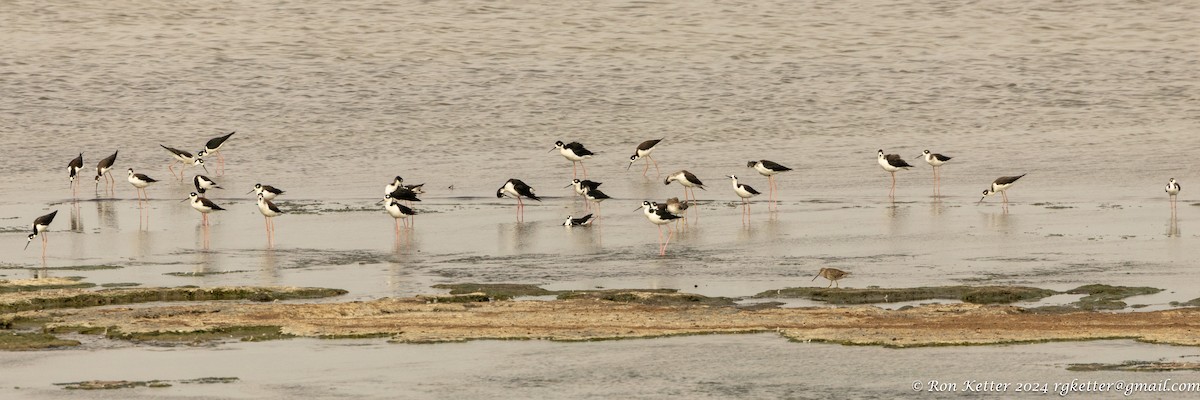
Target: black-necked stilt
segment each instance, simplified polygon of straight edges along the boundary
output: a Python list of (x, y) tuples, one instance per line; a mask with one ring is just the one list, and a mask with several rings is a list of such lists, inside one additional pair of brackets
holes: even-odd
[(193, 180), (194, 185), (197, 190), (200, 194), (204, 194), (207, 190), (214, 189), (223, 189), (215, 182), (207, 177), (203, 175), (196, 175)]
[(597, 189), (591, 189), (589, 188), (585, 190), (584, 196), (586, 200), (595, 204), (596, 216), (597, 220), (601, 218), (601, 211), (600, 204), (601, 202), (610, 198), (611, 197)]
[(699, 188), (703, 190), (706, 190), (703, 183), (693, 174), (686, 170), (681, 170), (671, 174), (664, 181), (664, 185), (668, 185), (673, 181), (678, 181), (685, 189), (685, 201), (689, 200), (688, 194), (691, 190), (691, 195), (690, 200), (696, 200), (694, 193), (694, 188)]
[(272, 200), (286, 191), (268, 185), (264, 185), (260, 183), (256, 183), (251, 191), (246, 193), (248, 194), (250, 193), (261, 194), (267, 200)]
[(1165, 191), (1169, 196), (1171, 204), (1171, 209), (1174, 214), (1176, 208), (1177, 196), (1181, 190), (1181, 185), (1177, 182), (1175, 178), (1170, 178), (1170, 179), (1166, 187)]
[(407, 224), (409, 216), (413, 216), (416, 214), (415, 210), (400, 203), (389, 194), (385, 195), (383, 201), (385, 204), (385, 209), (395, 220), (395, 233), (399, 236), (401, 229), (401, 218)]
[(218, 154), (218, 163), (217, 167), (218, 175), (223, 175), (224, 171), (224, 161), (223, 154), (218, 151), (221, 147), (236, 131), (225, 135), (208, 140), (205, 145), (205, 148), (195, 154), (197, 158), (202, 158), (214, 153)]
[(273, 203), (265, 199), (264, 195), (260, 194), (259, 193), (257, 203), (258, 207), (264, 218), (265, 225), (268, 238), (268, 242), (269, 246), (273, 246), (274, 222), (273, 218), (282, 214), (283, 212)]
[(182, 163), (181, 170), (179, 174), (179, 179), (182, 180), (184, 173), (183, 168), (189, 165), (189, 164), (202, 166), (207, 173), (208, 171), (204, 164), (204, 160), (185, 151), (165, 146), (160, 144), (161, 148), (162, 147), (171, 153), (176, 160), (167, 165), (169, 170), (174, 178), (175, 174), (172, 166), (176, 163)]
[(573, 187), (576, 194), (579, 196), (584, 198), (585, 209), (588, 209), (590, 205), (586, 200), (585, 192), (588, 190), (593, 190), (598, 188), (603, 183), (589, 180), (572, 179), (572, 184), (565, 186), (568, 187)]
[(568, 216), (565, 221), (562, 225), (567, 227), (580, 226), (585, 226), (591, 224), (593, 220), (593, 214), (588, 214), (580, 218), (572, 218), (572, 216)]
[(1008, 198), (1007, 200), (1006, 190), (1014, 184), (1019, 179), (1027, 174), (1021, 174), (1023, 175), (1015, 176), (1001, 177), (996, 179), (991, 185), (989, 189), (983, 191), (983, 196), (977, 204), (981, 203), (985, 198), (998, 192), (1002, 194), (1004, 205), (1008, 205)]
[(768, 160), (760, 160), (758, 161), (750, 161), (746, 164), (748, 168), (752, 168), (762, 175), (768, 177), (769, 183), (769, 204), (774, 204), (775, 200), (774, 193), (776, 186), (774, 179), (774, 175), (784, 172), (790, 171), (793, 169)]
[(668, 225), (667, 227), (668, 233), (664, 242), (662, 230), (664, 225), (668, 224), (673, 220), (679, 219), (680, 217), (670, 213), (664, 207), (660, 207), (655, 203), (647, 201), (643, 201), (642, 206), (639, 207), (650, 222), (658, 226), (659, 232), (660, 256), (665, 255), (665, 251), (670, 240), (673, 235), (674, 229)]
[(512, 197), (518, 200), (517, 215), (518, 222), (523, 221), (523, 212), (524, 206), (521, 197), (526, 197), (540, 202), (540, 198), (534, 194), (534, 190), (522, 181), (518, 179), (509, 179), (497, 190), (496, 194), (497, 198), (502, 198), (506, 196)]
[(128, 171), (128, 176), (127, 178), (128, 182), (132, 184), (137, 192), (140, 206), (143, 199), (148, 200), (148, 195), (145, 191), (146, 187), (153, 183), (158, 182), (158, 180), (151, 178), (146, 175), (134, 172), (134, 171), (131, 167)]
[(940, 167), (954, 157), (942, 155), (943, 154), (933, 153), (929, 150), (924, 150), (922, 155), (919, 157), (923, 157), (926, 162), (933, 167), (933, 171), (935, 180), (935, 195), (940, 195)]
[(208, 214), (214, 211), (223, 211), (225, 209), (217, 205), (209, 199), (199, 196), (196, 192), (189, 193), (189, 198), (184, 200), (190, 200), (190, 206), (202, 214), (202, 225), (207, 226), (209, 225), (208, 218)]
[(583, 171), (583, 177), (587, 178), (586, 169), (582, 162), (583, 160), (591, 158), (595, 153), (588, 150), (581, 144), (577, 142), (573, 142), (565, 144), (561, 141), (556, 141), (555, 145), (556, 146), (549, 151), (559, 150), (561, 155), (572, 162), (573, 170), (573, 177), (577, 177), (576, 164), (577, 162)]
[(95, 182), (98, 187), (98, 181), (103, 177), (105, 177), (106, 183), (106, 190), (113, 186), (115, 191), (115, 180), (108, 171), (114, 166), (117, 155), (119, 151), (114, 151), (114, 153), (98, 162), (96, 169), (96, 173)]
[(78, 173), (82, 170), (83, 166), (83, 160), (82, 153), (80, 153), (79, 156), (70, 161), (68, 165), (69, 180), (73, 193), (73, 197), (77, 195), (77, 190), (78, 184), (77, 177)]
[(418, 197), (418, 193), (411, 189), (400, 185), (400, 187), (384, 196), (387, 198), (398, 200), (408, 201), (413, 202), (413, 201), (418, 202), (422, 201)]
[(42, 238), (42, 258), (45, 259), (46, 255), (46, 247), (48, 242), (48, 238), (46, 234), (49, 225), (53, 220), (58, 210), (36, 218), (32, 225), (32, 232), (29, 236), (25, 247), (25, 251), (34, 238), (40, 235)]
[(737, 177), (734, 175), (728, 175), (731, 179), (734, 192), (742, 199), (744, 212), (743, 215), (743, 222), (748, 223), (750, 218), (749, 199), (762, 193), (747, 185), (738, 183)]
[(878, 152), (878, 163), (887, 172), (891, 173), (892, 179), (892, 184), (889, 193), (889, 197), (894, 197), (896, 180), (895, 175), (896, 171), (913, 167), (896, 154), (887, 154), (886, 156), (881, 148)]
[(823, 277), (829, 280), (830, 284), (826, 287), (834, 286), (838, 283), (836, 282), (849, 274), (848, 272), (844, 271), (834, 268), (821, 268), (816, 276), (811, 280), (814, 281), (818, 277)]
[[(660, 143), (663, 139), (659, 139), (657, 140), (651, 140), (645, 141), (638, 145), (634, 153), (630, 158), (630, 162), (627, 168), (627, 170), (639, 159), (644, 157), (650, 160), (655, 166), (657, 175), (661, 175), (661, 171), (660, 171), (656, 161), (649, 154), (654, 150), (656, 145)], [(646, 176), (648, 172), (649, 164), (646, 165), (642, 176)]]
[(410, 200), (409, 198), (415, 199), (421, 194), (425, 193), (423, 189), (424, 183), (413, 185), (404, 185), (404, 179), (400, 176), (396, 176), (393, 181), (393, 182), (385, 186), (385, 195), (395, 193), (397, 194), (396, 199), (408, 201), (410, 206), (412, 201), (421, 201), (419, 200)]

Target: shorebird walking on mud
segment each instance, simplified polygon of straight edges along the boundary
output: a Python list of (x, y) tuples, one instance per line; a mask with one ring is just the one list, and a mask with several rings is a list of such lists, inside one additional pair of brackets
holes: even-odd
[(839, 287), (841, 286), (834, 286), (838, 283), (836, 282), (849, 274), (848, 272), (844, 271), (834, 268), (821, 268), (816, 276), (811, 280), (814, 281), (818, 277), (823, 277), (831, 282), (827, 287), (827, 288), (831, 286)]
[(929, 150), (924, 150), (921, 156), (928, 164), (932, 166), (935, 183), (935, 190), (934, 192), (935, 196), (940, 196), (940, 167), (954, 157), (945, 156), (941, 154), (933, 153)]

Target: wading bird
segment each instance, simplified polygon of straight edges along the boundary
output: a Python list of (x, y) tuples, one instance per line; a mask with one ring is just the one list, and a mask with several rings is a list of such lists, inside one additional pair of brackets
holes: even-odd
[[(627, 167), (627, 171), (639, 158), (647, 158), (653, 163), (656, 169), (656, 176), (661, 175), (657, 162), (649, 155), (663, 139), (659, 139), (657, 140), (651, 140), (645, 141), (638, 145), (634, 153), (630, 158), (630, 162)], [(647, 163), (643, 172), (643, 176), (647, 175), (650, 164)]]

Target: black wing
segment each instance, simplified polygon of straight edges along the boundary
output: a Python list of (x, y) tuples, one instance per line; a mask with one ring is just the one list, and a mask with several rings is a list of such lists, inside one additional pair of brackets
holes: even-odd
[(954, 157), (947, 156), (940, 154), (935, 153), (931, 156), (935, 159), (943, 162), (951, 160)]
[(34, 225), (49, 225), (54, 219), (58, 211), (56, 209), (55, 211), (45, 215), (39, 217), (34, 220)]
[(68, 165), (69, 168), (82, 169), (83, 165), (83, 160), (82, 153), (80, 153), (79, 156), (70, 161)]
[(684, 173), (685, 178), (699, 187), (703, 190), (707, 190), (703, 187), (704, 184), (693, 174), (687, 171), (683, 171)]
[(214, 210), (225, 210), (225, 209), (217, 205), (213, 202), (206, 198), (200, 197), (199, 199), (201, 203), (205, 206), (210, 208)]
[(412, 201), (421, 201), (417, 196), (415, 192), (407, 188), (403, 187), (399, 187), (389, 195), (392, 199)]
[(659, 139), (657, 140), (651, 140), (645, 141), (637, 146), (637, 150), (645, 151), (653, 147), (664, 139)]
[(672, 214), (666, 210), (666, 207), (656, 209), (655, 213), (660, 219), (665, 220), (670, 220), (679, 219), (682, 217)]
[(185, 151), (165, 146), (160, 144), (160, 146), (174, 154), (179, 155), (186, 158), (193, 158), (192, 154)]
[(135, 173), (134, 175), (136, 179), (146, 182), (150, 182), (151, 183), (156, 182), (158, 181), (152, 178), (151, 178), (146, 175), (138, 173)]
[[(533, 193), (533, 189), (522, 181), (518, 179), (511, 179), (512, 184), (515, 191), (520, 195), (540, 202), (540, 198)], [(571, 144), (577, 144), (576, 142)]]
[(760, 160), (761, 164), (766, 168), (770, 170), (779, 172), (788, 171), (792, 170), (792, 169), (774, 162), (767, 160)]
[(581, 143), (577, 142), (571, 142), (563, 147), (572, 150), (576, 155), (581, 156), (594, 155), (594, 153), (586, 149)]
[(1010, 184), (1016, 181), (1027, 174), (1024, 174), (1017, 176), (1001, 177), (995, 180), (994, 183), (1000, 185)]
[(598, 188), (602, 183), (603, 182), (597, 182), (589, 180), (582, 180), (580, 183), (581, 187), (590, 190), (594, 190)]
[(909, 164), (898, 155), (896, 154), (889, 154), (885, 156), (885, 158), (891, 166), (899, 168), (913, 167)]
[(235, 131), (226, 135), (219, 137), (214, 138), (207, 141), (205, 147), (208, 149), (215, 149), (222, 145), (225, 141), (229, 139), (237, 131)]
[(282, 190), (268, 185), (263, 185), (261, 190), (268, 192), (278, 195), (283, 193), (286, 192)]
[(750, 186), (748, 185), (743, 184), (739, 184), (743, 189), (752, 194), (757, 195), (762, 194)]
[(595, 189), (588, 189), (587, 194), (590, 197), (597, 200), (610, 199), (611, 197), (599, 190)]
[(275, 204), (268, 200), (264, 200), (264, 202), (268, 209), (273, 212), (282, 214), (283, 213)]
[(117, 155), (119, 151), (115, 151), (112, 155), (101, 160), (98, 164), (98, 168), (109, 168), (116, 163), (115, 162)]

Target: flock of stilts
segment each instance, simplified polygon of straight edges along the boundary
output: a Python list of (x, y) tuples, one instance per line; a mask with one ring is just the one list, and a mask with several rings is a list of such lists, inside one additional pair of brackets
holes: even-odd
[[(675, 230), (669, 224), (684, 217), (696, 200), (694, 188), (706, 189), (704, 183), (688, 170), (681, 170), (667, 175), (664, 185), (677, 181), (684, 189), (683, 201), (674, 196), (663, 203), (645, 201), (638, 207), (649, 221), (659, 228), (660, 255), (664, 255)], [(600, 219), (600, 203), (611, 197), (597, 189), (602, 183), (586, 179), (587, 172), (583, 162), (595, 155), (580, 143), (557, 141), (551, 151), (558, 150), (563, 157), (572, 162), (573, 180), (569, 186), (585, 201), (585, 209), (594, 206), (596, 211), (581, 218), (567, 217), (563, 226), (587, 226)], [(385, 187), (384, 208), (395, 220), (397, 236), (401, 234), (401, 226), (411, 227), (408, 217), (416, 214), (410, 203), (421, 201), (418, 196), (424, 193), (423, 184), (405, 185), (402, 177), (398, 176)], [(224, 157), (219, 150), (235, 132), (208, 140), (203, 149), (195, 154), (162, 145), (174, 158), (167, 168), (175, 178), (174, 164), (182, 164), (178, 179), (183, 180), (185, 166), (200, 166), (208, 173), (203, 157), (213, 154), (218, 156), (218, 174), (224, 173)], [(263, 216), (269, 243), (273, 245), (274, 224), (273, 218), (284, 213), (271, 200), (285, 192), (269, 185), (257, 184), (249, 193), (255, 193), (259, 209)], [(202, 225), (208, 226), (208, 214), (225, 209), (203, 196), (206, 191), (221, 187), (206, 175), (196, 175), (192, 181), (196, 189), (185, 200), (202, 215)], [(510, 197), (517, 199), (517, 221), (523, 222), (524, 198), (540, 201), (533, 188), (519, 179), (508, 179), (496, 192), (497, 198)], [(747, 167), (768, 178), (769, 208), (776, 207), (774, 176), (793, 169), (768, 160), (748, 161)], [(895, 198), (896, 171), (914, 167), (896, 154), (887, 154), (880, 148), (877, 158), (880, 166), (893, 176), (889, 197)], [(647, 176), (651, 162), (660, 176), (659, 166), (651, 154), (663, 139), (644, 141), (637, 146), (626, 169), (641, 159), (646, 159), (643, 176)], [(731, 180), (733, 192), (742, 200), (743, 224), (748, 224), (750, 217), (750, 199), (762, 193), (739, 181), (736, 175), (727, 175)], [(1006, 208), (1008, 203), (1006, 191), (1026, 174), (996, 178), (982, 194), (980, 203), (989, 196), (1000, 193)], [(56, 215), (55, 211), (35, 219), (26, 247), (37, 237), (42, 237), (42, 255), (45, 259), (46, 231)], [(925, 150), (920, 157), (933, 168), (936, 195), (940, 195), (940, 167), (950, 161), (951, 157)], [(106, 191), (115, 190), (115, 182), (109, 172), (116, 162), (117, 152), (97, 163), (95, 181), (105, 178)], [(129, 168), (127, 180), (137, 190), (140, 208), (146, 196), (144, 188), (159, 181)], [(83, 169), (83, 158), (81, 153), (67, 165), (73, 196), (78, 194), (79, 176)], [(1176, 210), (1176, 197), (1182, 188), (1173, 177), (1165, 188), (1171, 199), (1171, 211)], [(817, 274), (830, 280), (831, 286), (848, 273), (828, 267)], [(583, 169), (583, 179), (579, 179), (579, 169)], [(668, 229), (664, 238), (663, 226)]]

